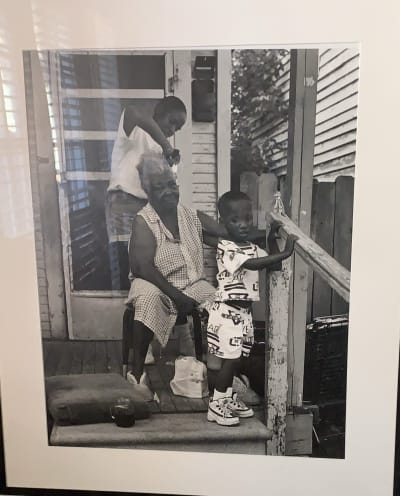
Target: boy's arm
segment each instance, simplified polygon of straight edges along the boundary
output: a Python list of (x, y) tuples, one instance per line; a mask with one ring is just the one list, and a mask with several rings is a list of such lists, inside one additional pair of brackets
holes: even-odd
[(252, 229), (248, 236), (248, 241), (252, 242), (257, 245), (261, 248), (266, 248), (266, 230), (262, 230), (255, 228), (253, 229)]
[(243, 267), (249, 270), (259, 270), (269, 268), (267, 269), (272, 269), (274, 265), (291, 256), (293, 252), (294, 248), (294, 244), (298, 237), (291, 235), (287, 238), (285, 247), (283, 251), (268, 256), (257, 258), (248, 259), (243, 265)]
[[(271, 255), (278, 254), (280, 251), (277, 242), (278, 232), (279, 228), (282, 224), (278, 222), (273, 221), (270, 230), (269, 235), (267, 239), (268, 249), (268, 253)], [(282, 264), (280, 260), (273, 266), (269, 267), (269, 270), (274, 271), (278, 271), (282, 269)]]
[(123, 127), (125, 132), (128, 137), (136, 125), (149, 134), (160, 146), (167, 157), (173, 152), (173, 148), (157, 123), (151, 116), (143, 114), (133, 106), (129, 106), (125, 108)]

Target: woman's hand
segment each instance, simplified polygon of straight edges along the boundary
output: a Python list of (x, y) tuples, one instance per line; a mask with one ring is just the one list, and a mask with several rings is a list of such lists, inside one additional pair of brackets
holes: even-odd
[(174, 299), (174, 302), (177, 308), (178, 312), (178, 313), (185, 314), (191, 314), (194, 310), (198, 304), (194, 299), (188, 296), (181, 292), (179, 292)]

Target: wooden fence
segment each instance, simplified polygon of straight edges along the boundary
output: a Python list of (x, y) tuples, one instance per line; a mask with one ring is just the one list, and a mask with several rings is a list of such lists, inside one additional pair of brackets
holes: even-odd
[[(334, 182), (320, 182), (316, 180), (313, 182), (310, 237), (345, 268), (350, 270), (351, 264), (351, 245), (352, 239), (354, 178), (350, 176), (338, 176)], [(310, 270), (309, 275), (307, 322), (317, 317), (348, 313), (349, 304), (317, 274)], [(265, 174), (258, 176), (254, 173), (247, 172), (241, 175), (241, 190), (251, 197), (253, 205), (253, 213), (255, 224), (261, 229), (265, 228), (265, 218), (266, 212), (271, 210), (273, 202), (273, 194), (276, 188), (277, 180), (273, 174)], [(265, 302), (255, 305), (255, 320), (263, 320)], [(262, 278), (261, 282), (263, 294), (264, 282)]]
[[(268, 304), (267, 308), (268, 324), (266, 328), (266, 341), (267, 345), (265, 387), (265, 418), (267, 427), (272, 431), (272, 437), (267, 443), (267, 454), (285, 455), (287, 417), (289, 406), (287, 398), (289, 384), (295, 371), (290, 369), (288, 357), (289, 313), (290, 281), (292, 277), (289, 260), (285, 260), (282, 265), (282, 270), (277, 272), (270, 272), (268, 276)], [(284, 239), (290, 234), (295, 234), (298, 238), (295, 245), (295, 253), (316, 273), (348, 303), (350, 295), (350, 272), (333, 258), (320, 246), (302, 232), (300, 228), (288, 217), (275, 209), (271, 214), (272, 218), (283, 223), (279, 233)]]
[[(344, 267), (350, 271), (351, 265), (351, 254), (353, 215), (354, 178), (349, 176), (338, 176), (335, 182), (323, 182), (313, 181), (313, 192), (311, 222), (311, 238)], [(308, 308), (307, 317), (308, 322), (317, 317), (347, 313), (350, 305), (317, 274), (310, 272), (309, 279)]]

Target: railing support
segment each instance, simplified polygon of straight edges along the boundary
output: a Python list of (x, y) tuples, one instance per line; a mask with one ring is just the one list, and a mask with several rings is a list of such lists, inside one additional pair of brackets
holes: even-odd
[(297, 236), (298, 240), (295, 245), (295, 253), (302, 258), (304, 262), (321, 276), (339, 295), (343, 297), (345, 301), (349, 302), (350, 294), (350, 272), (332, 257), (322, 248), (310, 238), (302, 232), (300, 228), (288, 217), (284, 214), (273, 212), (269, 213), (273, 219), (282, 223), (282, 227), (279, 229), (279, 233), (284, 239), (290, 234)]
[(267, 279), (267, 295), (266, 358), (265, 400), (266, 426), (272, 433), (272, 439), (267, 442), (267, 455), (285, 455), (285, 447), (286, 411), (288, 385), (287, 376), (287, 341), (288, 333), (290, 274), (291, 260), (287, 260), (282, 263), (282, 270), (269, 273)]
[[(285, 440), (287, 405), (288, 377), (288, 355), (289, 309), (291, 278), (291, 259), (282, 262), (282, 270), (268, 273), (267, 280), (266, 335), (266, 359), (265, 400), (266, 426), (272, 431), (272, 439), (267, 442), (267, 454), (274, 455), (285, 455)], [(298, 237), (295, 246), (295, 251), (298, 257), (309, 267), (320, 274), (323, 279), (347, 301), (349, 301), (350, 289), (350, 272), (342, 266), (318, 245), (302, 232), (296, 224), (285, 215), (277, 202), (274, 211), (269, 214), (271, 218), (282, 223), (279, 233), (284, 240), (290, 233)]]

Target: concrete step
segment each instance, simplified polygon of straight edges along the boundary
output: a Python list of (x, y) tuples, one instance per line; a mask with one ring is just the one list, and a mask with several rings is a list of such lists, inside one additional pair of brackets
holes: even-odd
[(131, 428), (120, 428), (113, 424), (95, 424), (75, 426), (54, 426), (50, 438), (50, 445), (69, 446), (102, 447), (141, 449), (204, 452), (247, 454), (265, 454), (265, 442), (271, 438), (271, 434), (261, 421), (255, 417), (248, 419), (242, 419), (239, 426), (231, 427), (224, 427), (207, 421), (205, 413), (176, 413), (172, 414), (154, 414), (148, 419), (139, 421)]

